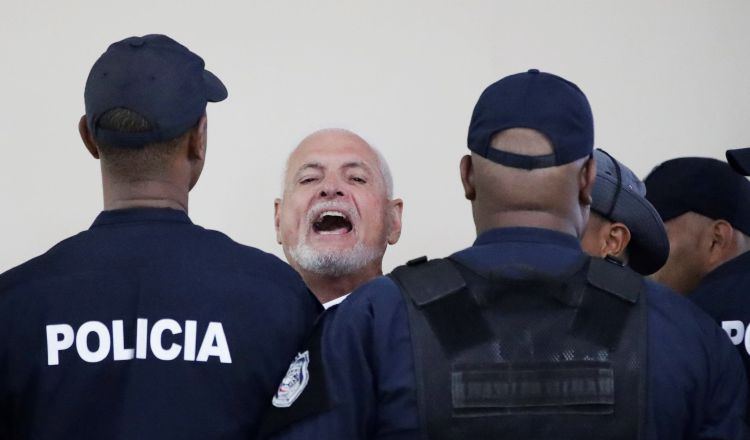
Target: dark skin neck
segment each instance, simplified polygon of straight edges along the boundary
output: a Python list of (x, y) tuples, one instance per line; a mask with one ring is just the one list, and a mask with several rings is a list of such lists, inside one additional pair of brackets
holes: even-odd
[(102, 174), (104, 209), (109, 210), (137, 208), (170, 208), (188, 212), (188, 186), (183, 179), (176, 176), (167, 176), (158, 180), (153, 178), (131, 179), (119, 177), (107, 172), (103, 163)]
[(533, 211), (515, 211), (511, 212), (496, 213), (484, 215), (475, 215), (475, 221), (478, 235), (488, 230), (496, 228), (515, 227), (526, 227), (546, 229), (556, 231), (575, 236), (579, 236), (579, 232), (576, 223), (562, 217), (549, 213)]
[(79, 122), (79, 132), (86, 148), (93, 157), (100, 160), (102, 178), (104, 210), (139, 208), (170, 208), (188, 212), (188, 194), (199, 178), (204, 164), (207, 140), (207, 118), (204, 114), (196, 126), (180, 138), (179, 143), (169, 155), (159, 159), (159, 163), (149, 170), (119, 168), (109, 163), (106, 158), (101, 158), (100, 150), (89, 130), (84, 115)]
[(321, 304), (331, 301), (344, 295), (351, 293), (353, 290), (376, 277), (382, 275), (381, 261), (377, 262), (367, 266), (355, 273), (347, 274), (339, 276), (330, 276), (313, 273), (305, 270), (293, 264), (302, 277), (306, 285), (314, 294)]

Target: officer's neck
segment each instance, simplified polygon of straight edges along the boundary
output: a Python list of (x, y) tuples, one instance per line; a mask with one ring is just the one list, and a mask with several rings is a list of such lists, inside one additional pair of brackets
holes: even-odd
[(382, 268), (379, 262), (377, 265), (371, 265), (356, 272), (339, 276), (329, 276), (310, 272), (300, 268), (296, 268), (302, 277), (305, 283), (321, 304), (328, 302), (350, 293), (358, 287), (382, 274)]
[(109, 210), (137, 208), (167, 208), (188, 211), (188, 186), (169, 180), (141, 179), (129, 179), (125, 182), (121, 179), (105, 179), (103, 187), (104, 209)]
[(574, 221), (569, 218), (552, 213), (537, 211), (526, 211), (520, 210), (515, 211), (490, 214), (475, 218), (477, 233), (478, 235), (486, 231), (498, 228), (521, 227), (527, 227), (551, 230), (578, 237), (582, 228), (578, 226), (579, 222)]

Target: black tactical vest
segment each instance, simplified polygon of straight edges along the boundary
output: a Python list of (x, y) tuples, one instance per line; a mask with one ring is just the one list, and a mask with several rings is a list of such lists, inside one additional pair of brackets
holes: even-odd
[(494, 272), (479, 273), (451, 259), (415, 260), (394, 270), (391, 276), (400, 286), (408, 307), (415, 366), (420, 419), (424, 438), (432, 440), (517, 439), (533, 440), (574, 439), (639, 439), (643, 430), (646, 389), (646, 308), (642, 276), (611, 261), (585, 257), (569, 273), (553, 278), (526, 268), (513, 268), (522, 272), (522, 277), (505, 278)]

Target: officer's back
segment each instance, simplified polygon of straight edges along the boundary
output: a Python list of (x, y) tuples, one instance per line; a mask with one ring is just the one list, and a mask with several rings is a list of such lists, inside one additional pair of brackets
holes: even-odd
[(586, 224), (595, 174), (592, 115), (586, 98), (574, 84), (553, 75), (533, 71), (507, 77), (487, 88), (475, 108), (469, 131), (470, 154), (461, 160), (461, 176), (466, 198), (471, 201), (478, 237), (472, 246), (442, 260), (413, 263), (358, 289), (331, 314), (324, 315), (308, 351), (297, 357), (274, 401), (280, 402), (266, 420), (266, 429), (285, 439), (321, 438), (458, 439), (522, 438), (527, 439), (619, 439), (742, 438), (746, 436), (743, 414), (746, 384), (740, 361), (718, 326), (691, 303), (616, 263), (584, 256), (578, 241)]
[(203, 60), (166, 36), (153, 35), (114, 43), (93, 67), (86, 86), (86, 115), (80, 121), (81, 136), (90, 152), (102, 161), (105, 208), (88, 230), (66, 239), (41, 256), (0, 275), (0, 438), (93, 438), (99, 439), (170, 438), (251, 438), (289, 361), (307, 334), (318, 306), (294, 271), (272, 255), (235, 243), (223, 234), (193, 225), (187, 214), (187, 194), (201, 174), (206, 148), (206, 101), (221, 101), (228, 95), (221, 81), (203, 68)]

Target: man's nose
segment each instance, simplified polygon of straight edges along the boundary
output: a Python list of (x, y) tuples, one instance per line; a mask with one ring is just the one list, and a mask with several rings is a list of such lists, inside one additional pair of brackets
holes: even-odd
[(341, 190), (331, 186), (332, 187), (327, 187), (322, 189), (319, 194), (321, 198), (328, 198), (343, 197), (344, 195), (343, 191), (341, 191)]
[(343, 197), (344, 193), (340, 185), (337, 181), (328, 180), (324, 184), (320, 191), (319, 196), (323, 198), (330, 198)]

